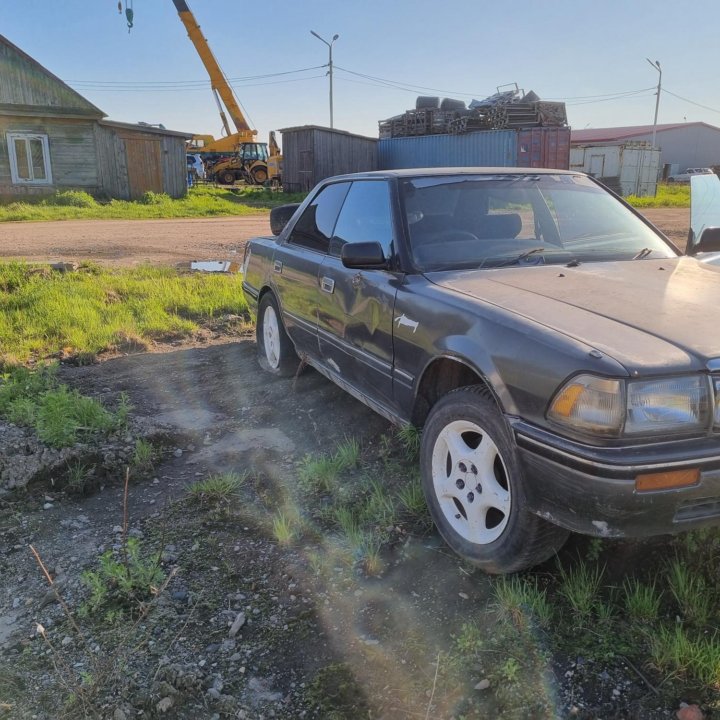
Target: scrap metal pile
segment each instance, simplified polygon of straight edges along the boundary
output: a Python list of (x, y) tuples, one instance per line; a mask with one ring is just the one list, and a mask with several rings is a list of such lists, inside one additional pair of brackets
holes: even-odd
[(514, 89), (497, 93), (482, 100), (473, 100), (467, 107), (463, 101), (447, 98), (421, 96), (417, 98), (415, 109), (379, 122), (379, 138), (389, 138), (441, 134), (459, 134), (473, 131), (530, 128), (539, 127), (563, 127), (567, 125), (566, 103), (543, 101), (532, 91), (525, 93), (515, 85)]

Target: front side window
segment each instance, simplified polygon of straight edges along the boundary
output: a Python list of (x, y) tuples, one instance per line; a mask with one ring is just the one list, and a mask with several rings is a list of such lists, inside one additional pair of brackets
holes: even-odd
[(405, 180), (400, 186), (413, 257), (418, 268), (424, 271), (500, 267), (511, 265), (565, 264), (572, 261), (589, 262), (654, 257), (673, 257), (678, 253), (619, 201), (585, 176), (566, 174), (500, 174), (490, 175), (427, 176)]
[(323, 188), (307, 207), (291, 231), (289, 242), (318, 252), (327, 253), (339, 213), (351, 184), (346, 182), (332, 184)]
[(8, 133), (7, 138), (10, 162), (11, 176), (13, 184), (51, 184), (52, 180), (51, 173), (48, 139), (47, 135), (41, 134), (17, 133)]
[(393, 234), (389, 187), (387, 181), (355, 181), (350, 188), (340, 213), (330, 247), (330, 254), (339, 256), (344, 243), (363, 242), (377, 242), (381, 245), (386, 258), (391, 257)]

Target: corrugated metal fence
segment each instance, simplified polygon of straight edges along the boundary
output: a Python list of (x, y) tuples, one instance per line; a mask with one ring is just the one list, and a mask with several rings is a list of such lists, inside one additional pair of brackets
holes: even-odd
[(433, 135), (416, 137), (379, 139), (378, 144), (378, 169), (393, 169), (435, 167), (463, 167), (486, 166), (496, 167), (513, 166), (517, 155), (517, 133), (511, 130), (494, 131), (469, 133), (464, 135)]
[(378, 143), (378, 169), (392, 169), (434, 167), (521, 167), (569, 169), (570, 129), (550, 127), (521, 130), (505, 130), (474, 132), (461, 135), (437, 135), (413, 137), (380, 139)]

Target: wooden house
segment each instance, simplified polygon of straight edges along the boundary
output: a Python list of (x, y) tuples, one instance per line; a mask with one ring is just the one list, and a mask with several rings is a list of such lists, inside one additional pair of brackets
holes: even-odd
[(42, 194), (64, 189), (81, 189), (100, 197), (138, 199), (147, 191), (164, 192), (174, 198), (186, 194), (186, 142), (192, 134), (170, 131), (160, 127), (108, 121), (102, 111), (5, 38), (0, 34), (0, 198), (7, 199)]

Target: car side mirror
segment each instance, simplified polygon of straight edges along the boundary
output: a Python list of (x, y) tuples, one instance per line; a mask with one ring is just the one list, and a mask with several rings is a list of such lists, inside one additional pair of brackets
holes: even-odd
[(720, 227), (706, 227), (701, 233), (699, 241), (688, 248), (688, 254), (693, 255), (700, 253), (720, 251)]
[(285, 204), (272, 209), (270, 215), (270, 222), (272, 234), (276, 236), (280, 235), (283, 230), (299, 206), (299, 203), (292, 203), (290, 204)]
[(379, 242), (357, 242), (353, 243), (347, 243), (342, 246), (341, 253), (341, 260), (344, 266), (348, 268), (363, 269), (380, 269), (388, 267), (388, 262), (384, 255), (382, 247)]

